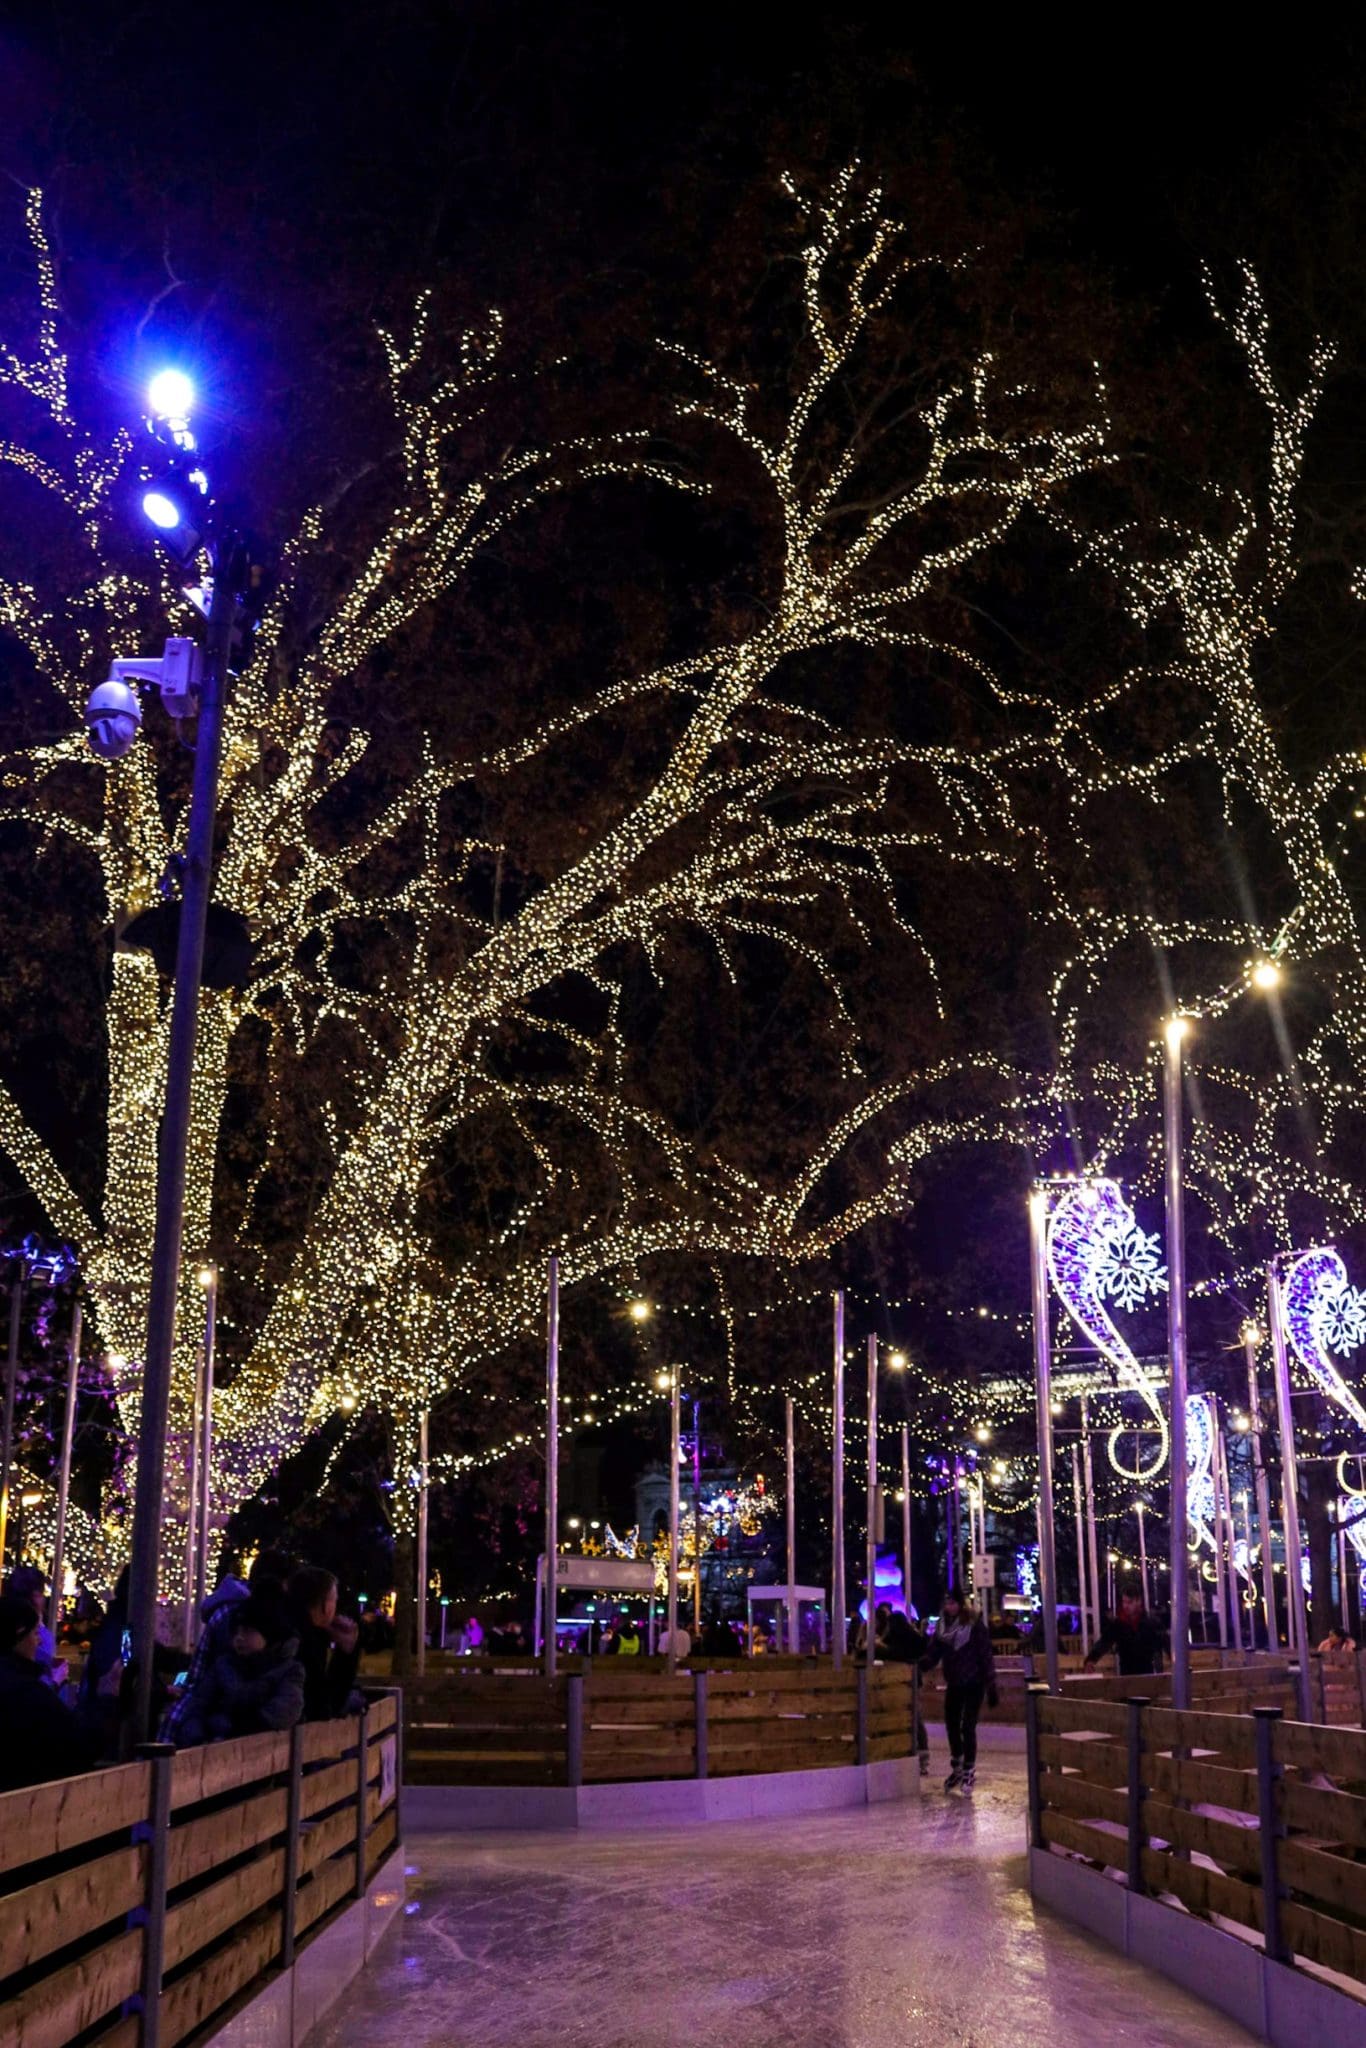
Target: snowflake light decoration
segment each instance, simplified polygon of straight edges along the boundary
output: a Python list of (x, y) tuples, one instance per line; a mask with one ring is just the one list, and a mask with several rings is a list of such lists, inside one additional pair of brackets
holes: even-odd
[(1165, 1291), (1167, 1283), (1161, 1243), (1157, 1235), (1143, 1232), (1133, 1219), (1108, 1219), (1098, 1233), (1092, 1260), (1092, 1269), (1098, 1294), (1125, 1310), (1137, 1308), (1148, 1295)]
[(1332, 1351), (1343, 1357), (1366, 1340), (1366, 1292), (1351, 1287), (1341, 1255), (1332, 1247), (1320, 1247), (1293, 1258), (1283, 1270), (1281, 1288), (1287, 1334), (1296, 1357), (1320, 1389), (1360, 1426), (1366, 1430), (1366, 1410), (1329, 1355)]

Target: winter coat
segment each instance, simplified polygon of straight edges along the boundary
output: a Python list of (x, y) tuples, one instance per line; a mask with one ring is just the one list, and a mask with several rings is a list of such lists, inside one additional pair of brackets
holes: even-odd
[(200, 1607), (201, 1629), (185, 1679), (177, 1689), (177, 1697), (164, 1716), (158, 1734), (159, 1741), (186, 1747), (188, 1740), (180, 1730), (191, 1699), (204, 1684), (213, 1665), (230, 1648), (233, 1610), (250, 1596), (250, 1589), (241, 1579), (228, 1575), (207, 1597)]
[(14, 1652), (0, 1653), (0, 1791), (41, 1784), (89, 1770), (95, 1765), (100, 1750), (99, 1733), (82, 1714), (63, 1705), (39, 1664)]
[(174, 1738), (179, 1748), (251, 1734), (292, 1728), (304, 1716), (305, 1672), (292, 1637), (252, 1655), (240, 1655), (231, 1647), (215, 1658), (193, 1693), (184, 1701)]
[(928, 1638), (899, 1610), (893, 1610), (889, 1618), (885, 1637), (877, 1646), (880, 1655), (888, 1662), (917, 1663), (924, 1659), (928, 1646)]
[(994, 1655), (989, 1633), (981, 1616), (975, 1615), (970, 1620), (963, 1616), (952, 1628), (941, 1620), (927, 1652), (924, 1669), (942, 1663), (947, 1685), (955, 1688), (978, 1685), (985, 1688), (995, 1685)]
[(304, 1673), (304, 1719), (310, 1721), (341, 1718), (347, 1713), (359, 1666), (360, 1644), (348, 1652), (337, 1647), (327, 1629), (309, 1620), (299, 1622), (298, 1654)]
[(1095, 1665), (1106, 1653), (1117, 1652), (1120, 1675), (1150, 1675), (1159, 1669), (1164, 1644), (1161, 1633), (1145, 1611), (1132, 1626), (1120, 1616), (1109, 1617), (1086, 1660), (1087, 1665)]

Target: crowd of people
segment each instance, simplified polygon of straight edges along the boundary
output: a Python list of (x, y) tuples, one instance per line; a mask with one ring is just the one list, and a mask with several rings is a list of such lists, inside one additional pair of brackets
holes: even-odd
[[(202, 1606), (197, 1643), (189, 1654), (158, 1644), (153, 1655), (155, 1691), (160, 1711), (159, 1739), (182, 1747), (293, 1727), (298, 1721), (332, 1719), (358, 1709), (359, 1626), (338, 1610), (338, 1581), (328, 1570), (296, 1562), (279, 1551), (262, 1551), (244, 1579), (228, 1572)], [(90, 1637), (79, 1685), (71, 1685), (65, 1660), (41, 1618), (47, 1581), (35, 1567), (18, 1567), (0, 1597), (0, 1791), (46, 1782), (117, 1759), (129, 1696), (128, 1576), (125, 1570)]]

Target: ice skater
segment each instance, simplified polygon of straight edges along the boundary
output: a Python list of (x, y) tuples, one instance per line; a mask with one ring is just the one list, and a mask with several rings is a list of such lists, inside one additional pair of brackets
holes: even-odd
[(959, 1787), (966, 1793), (974, 1789), (977, 1743), (976, 1728), (984, 1698), (993, 1708), (997, 1702), (994, 1656), (990, 1636), (980, 1612), (951, 1590), (947, 1593), (922, 1668), (928, 1670), (942, 1663), (946, 1679), (945, 1714), (951, 1766), (944, 1788), (947, 1793)]

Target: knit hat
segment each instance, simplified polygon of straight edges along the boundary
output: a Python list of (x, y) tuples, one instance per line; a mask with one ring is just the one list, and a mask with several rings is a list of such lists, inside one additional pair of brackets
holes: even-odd
[(38, 1627), (39, 1616), (29, 1601), (14, 1595), (0, 1596), (0, 1652), (12, 1652), (21, 1640)]

